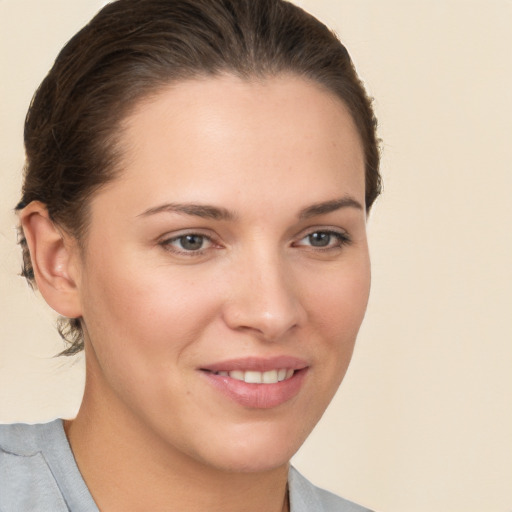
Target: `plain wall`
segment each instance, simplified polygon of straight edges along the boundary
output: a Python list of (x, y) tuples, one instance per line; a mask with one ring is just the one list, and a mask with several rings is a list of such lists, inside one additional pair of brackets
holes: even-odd
[[(373, 288), (367, 315), (347, 377), (329, 410), (293, 462), (318, 485), (378, 510), (398, 512), (487, 512), (512, 510), (512, 264), (512, 64), (512, 1), (506, 0), (305, 0), (298, 2), (334, 28), (346, 44), (375, 102), (383, 145), (384, 194), (376, 204), (369, 223), (373, 269)], [(23, 161), (22, 133), (24, 116), (34, 90), (48, 70), (60, 47), (105, 3), (98, 0), (2, 0), (0, 4), (0, 422), (33, 422), (75, 415), (83, 387), (83, 358), (52, 358), (63, 347), (53, 325), (55, 317), (18, 275), (21, 266), (12, 209), (18, 199)]]

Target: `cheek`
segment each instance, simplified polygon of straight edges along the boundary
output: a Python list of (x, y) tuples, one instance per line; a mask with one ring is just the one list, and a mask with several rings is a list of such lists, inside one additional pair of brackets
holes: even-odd
[(150, 267), (146, 265), (138, 265), (136, 261), (129, 258), (117, 259), (113, 265), (108, 263), (114, 259), (104, 257), (88, 264), (82, 297), (85, 324), (91, 340), (97, 345), (107, 345), (113, 350), (118, 350), (122, 347), (128, 358), (128, 350), (140, 351), (146, 359), (159, 359), (164, 353), (170, 353), (181, 349), (197, 336), (206, 323), (215, 315), (217, 306), (216, 297), (203, 288), (199, 279), (194, 277), (192, 272), (179, 273), (165, 267)]
[(326, 396), (330, 399), (338, 387), (349, 365), (359, 329), (365, 314), (370, 288), (370, 268), (368, 258), (363, 256), (350, 265), (346, 265), (344, 269), (326, 276), (322, 279), (315, 280), (315, 286), (308, 286), (309, 309), (312, 333), (316, 342), (314, 348), (321, 372), (316, 376), (318, 389), (323, 389)]
[(330, 275), (326, 274), (323, 278), (313, 280), (313, 284), (308, 284), (308, 290), (304, 293), (308, 298), (310, 311), (330, 340), (349, 339), (354, 340), (364, 316), (368, 300), (370, 287), (370, 266), (367, 258), (362, 258), (338, 272), (334, 272)]

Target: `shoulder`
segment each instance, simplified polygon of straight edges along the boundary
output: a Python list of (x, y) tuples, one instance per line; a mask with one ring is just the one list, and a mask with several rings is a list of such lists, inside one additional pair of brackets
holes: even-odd
[(50, 466), (46, 453), (50, 451), (58, 450), (58, 445), (62, 444), (63, 428), (60, 419), (50, 423), (35, 425), (22, 424), (0, 425), (0, 512), (26, 512), (36, 510), (50, 510), (59, 512), (68, 510), (63, 496)]
[(34, 455), (41, 450), (46, 441), (55, 436), (51, 435), (58, 429), (62, 428), (61, 420), (57, 420), (44, 424), (4, 424), (0, 425), (0, 451), (11, 454), (25, 457)]
[(289, 490), (290, 496), (291, 512), (371, 512), (370, 510), (338, 496), (330, 492), (315, 486), (299, 473), (295, 468), (291, 467), (289, 474)]

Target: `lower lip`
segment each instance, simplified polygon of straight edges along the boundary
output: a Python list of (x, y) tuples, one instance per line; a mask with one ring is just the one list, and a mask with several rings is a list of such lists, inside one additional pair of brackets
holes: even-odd
[(291, 378), (272, 384), (251, 384), (225, 376), (221, 376), (211, 372), (202, 371), (203, 374), (214, 387), (226, 396), (244, 407), (258, 409), (267, 409), (279, 406), (289, 401), (298, 394), (302, 385), (307, 372), (307, 368), (296, 370)]

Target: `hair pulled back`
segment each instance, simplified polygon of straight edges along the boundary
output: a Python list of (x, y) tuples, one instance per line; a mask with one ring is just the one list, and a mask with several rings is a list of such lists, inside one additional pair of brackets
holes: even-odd
[[(344, 102), (353, 117), (362, 142), (365, 158), (365, 202), (368, 210), (380, 192), (379, 155), (375, 118), (370, 101), (356, 73), (347, 50), (327, 27), (297, 6), (282, 0), (117, 0), (107, 5), (65, 45), (48, 74), (35, 93), (26, 118), (24, 136), (26, 152), (26, 163), (22, 196), (18, 210), (36, 200), (45, 204), (52, 220), (80, 242), (86, 233), (88, 217), (88, 199), (102, 186), (115, 178), (119, 172), (121, 124), (140, 100), (177, 81), (229, 73), (247, 79), (291, 73), (320, 84)], [(80, 318), (59, 320), (59, 333), (71, 344), (62, 354), (73, 354), (83, 349), (83, 335)], [(34, 285), (34, 275), (27, 244), (21, 231), (24, 266), (22, 274)]]

